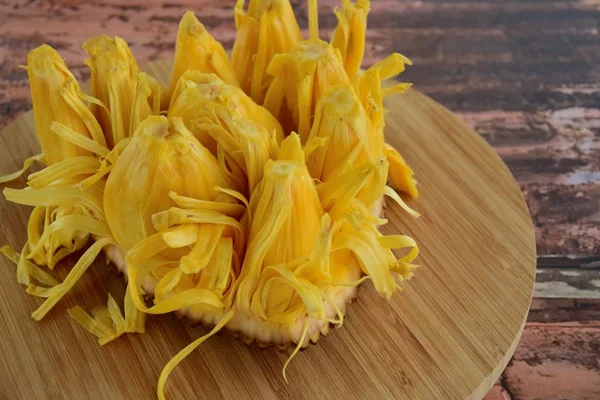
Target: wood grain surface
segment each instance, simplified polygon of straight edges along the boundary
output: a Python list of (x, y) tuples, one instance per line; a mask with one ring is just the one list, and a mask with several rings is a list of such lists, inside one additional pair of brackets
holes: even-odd
[[(404, 73), (403, 79), (414, 82), (416, 88), (448, 107), (485, 138), (502, 157), (518, 181), (530, 208), (535, 227), (539, 270), (535, 293), (538, 310), (531, 314), (525, 333), (546, 325), (549, 346), (539, 347), (534, 335), (524, 335), (519, 348), (537, 353), (536, 358), (527, 358), (518, 368), (510, 363), (502, 379), (489, 395), (489, 400), (568, 399), (600, 399), (600, 385), (592, 392), (578, 390), (590, 375), (600, 376), (600, 364), (579, 361), (578, 348), (600, 349), (600, 332), (581, 336), (569, 354), (562, 352), (558, 346), (566, 332), (561, 324), (568, 323), (575, 331), (600, 326), (600, 315), (589, 311), (600, 306), (594, 299), (600, 297), (600, 206), (598, 201), (600, 189), (600, 1), (587, 0), (372, 0), (367, 41), (366, 67), (394, 50), (409, 56), (415, 65)], [(25, 72), (16, 67), (24, 63), (28, 50), (43, 43), (57, 47), (79, 79), (87, 79), (88, 73), (81, 61), (85, 56), (80, 44), (90, 36), (109, 33), (125, 37), (140, 63), (170, 57), (179, 18), (186, 9), (193, 9), (216, 38), (231, 46), (235, 36), (232, 12), (235, 0), (209, 1), (205, 0), (135, 1), (98, 0), (91, 2), (72, 0), (0, 0), (0, 127), (4, 127), (31, 107)], [(332, 16), (320, 18), (321, 37), (328, 37), (335, 22)], [(305, 2), (292, 0), (301, 25), (306, 28), (306, 7)], [(0, 174), (13, 171), (17, 164), (8, 160), (0, 160)], [(339, 4), (337, 0), (319, 0), (323, 14)], [(533, 315), (545, 315), (544, 319), (533, 319)]]
[[(291, 383), (285, 384), (280, 373), (286, 354), (249, 347), (226, 335), (207, 342), (178, 368), (169, 382), (167, 391), (170, 398), (326, 398), (481, 399), (500, 375), (516, 347), (526, 319), (535, 280), (535, 248), (533, 230), (528, 212), (518, 186), (500, 159), (483, 140), (439, 104), (413, 90), (409, 94), (389, 99), (386, 135), (388, 142), (401, 151), (420, 176), (420, 199), (414, 206), (422, 213), (421, 219), (413, 219), (394, 205), (385, 210), (390, 222), (383, 231), (410, 234), (420, 242), (422, 267), (403, 293), (388, 302), (378, 296), (370, 284), (364, 286), (358, 301), (350, 309), (347, 324), (295, 359), (288, 371)], [(19, 398), (72, 398), (127, 399), (151, 398), (161, 366), (179, 349), (204, 332), (204, 328), (191, 329), (172, 315), (150, 319), (145, 335), (123, 337), (99, 349), (93, 337), (66, 316), (65, 307), (81, 304), (88, 309), (103, 303), (108, 289), (122, 293), (124, 286), (115, 270), (98, 260), (75, 290), (38, 325), (27, 317), (38, 300), (29, 298), (16, 281), (9, 260), (0, 259), (0, 321), (1, 350), (6, 356), (0, 367), (2, 398), (17, 394)], [(16, 166), (22, 158), (35, 151), (30, 113), (0, 132), (2, 168)], [(26, 209), (0, 200), (2, 223), (0, 241), (16, 246), (25, 242)], [(156, 63), (148, 69), (164, 81), (169, 75), (168, 63)]]

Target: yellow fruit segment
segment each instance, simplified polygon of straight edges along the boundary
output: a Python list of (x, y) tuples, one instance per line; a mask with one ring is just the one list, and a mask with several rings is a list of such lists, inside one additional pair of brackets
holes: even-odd
[[(321, 228), (321, 220), (324, 214), (314, 183), (303, 162), (299, 162), (295, 157), (302, 157), (298, 136), (293, 134), (285, 141), (278, 161), (269, 161), (265, 164), (263, 179), (253, 193), (249, 208), (251, 219), (248, 237), (248, 247), (242, 268), (236, 300), (236, 308), (243, 312), (261, 311), (264, 316), (262, 290), (258, 290), (260, 281), (269, 274), (263, 270), (270, 266), (275, 266), (306, 257), (311, 253)], [(282, 307), (284, 302), (289, 301), (293, 292), (288, 285), (283, 284), (280, 288), (282, 292), (273, 298)], [(297, 142), (297, 153), (285, 154), (285, 146), (290, 141)], [(294, 318), (290, 313), (287, 318)], [(277, 306), (271, 309), (276, 312)], [(289, 293), (285, 297), (282, 293)]]
[(232, 52), (232, 64), (241, 88), (259, 104), (263, 102), (266, 91), (273, 78), (265, 73), (271, 61), (275, 55), (289, 51), (303, 39), (289, 0), (249, 0), (248, 9), (244, 10), (245, 0), (238, 0), (235, 9), (235, 21), (237, 32)]
[[(86, 62), (91, 72), (91, 95), (101, 103), (92, 104), (92, 109), (103, 130), (109, 148), (113, 148), (118, 142), (131, 135), (130, 128), (130, 123), (134, 94), (134, 77), (139, 73), (139, 68), (126, 42), (118, 37), (113, 38), (103, 35), (87, 40), (82, 46), (89, 56)], [(150, 105), (146, 104), (148, 116), (150, 113)]]
[(300, 43), (288, 52), (276, 55), (269, 65), (267, 72), (273, 79), (267, 91), (264, 102), (264, 107), (272, 113), (281, 123), (286, 133), (293, 131), (297, 132), (304, 143), (308, 137), (311, 125), (311, 117), (314, 113), (316, 105), (330, 86), (348, 84), (350, 83), (344, 69), (340, 52), (329, 44), (319, 39), (310, 39)]
[(70, 157), (89, 154), (87, 151), (56, 135), (50, 129), (52, 122), (56, 122), (71, 129), (83, 137), (96, 139), (101, 146), (104, 137), (100, 126), (84, 103), (84, 99), (77, 82), (58, 53), (49, 46), (43, 45), (31, 51), (27, 59), (27, 68), (30, 85), (36, 131), (44, 156), (45, 161), (50, 165)]
[(132, 139), (118, 158), (108, 178), (104, 195), (103, 204), (107, 222), (115, 238), (123, 249), (128, 250), (155, 232), (152, 222), (152, 215), (176, 205), (169, 195), (170, 192), (202, 200), (213, 200), (218, 196), (215, 187), (232, 187), (232, 183), (220, 168), (215, 157), (203, 146), (199, 143), (179, 119), (175, 118), (170, 123), (165, 116), (151, 116), (140, 124)]
[(180, 23), (176, 41), (175, 53), (171, 75), (170, 82), (162, 96), (162, 106), (165, 110), (171, 101), (171, 97), (180, 78), (187, 70), (196, 70), (207, 73), (214, 73), (226, 83), (240, 87), (227, 55), (222, 45), (211, 36), (203, 25), (198, 21), (193, 12), (189, 11), (184, 14)]
[(268, 137), (274, 137), (278, 143), (282, 141), (284, 137), (283, 129), (278, 121), (265, 108), (258, 105), (240, 89), (224, 82), (214, 74), (207, 74), (196, 71), (187, 71), (180, 79), (171, 101), (168, 114), (169, 118), (181, 118), (183, 122), (199, 141), (217, 157), (217, 142), (223, 145), (224, 138), (215, 135), (213, 127), (220, 127), (227, 131), (235, 130), (232, 126), (234, 120), (246, 120), (252, 122), (265, 131)]
[(331, 45), (335, 48), (340, 50), (346, 72), (351, 81), (354, 81), (360, 69), (362, 63), (365, 50), (365, 44), (367, 20), (367, 16), (370, 10), (370, 0), (358, 0), (354, 3), (350, 0), (342, 0), (342, 5), (341, 9), (336, 9), (335, 12), (338, 22), (331, 39)]
[(322, 99), (317, 103), (314, 121), (305, 147), (310, 150), (307, 163), (311, 176), (325, 182), (346, 172), (351, 168), (368, 163), (377, 163), (382, 156), (383, 133), (373, 128), (354, 90), (349, 86), (331, 86)]

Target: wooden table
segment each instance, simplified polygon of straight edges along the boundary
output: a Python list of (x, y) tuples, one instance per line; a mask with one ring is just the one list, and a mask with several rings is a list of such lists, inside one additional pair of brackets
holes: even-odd
[[(416, 64), (405, 73), (404, 80), (415, 82), (416, 87), (457, 113), (489, 142), (503, 158), (519, 182), (528, 202), (535, 225), (539, 259), (535, 297), (522, 341), (502, 378), (487, 396), (486, 400), (527, 399), (600, 399), (600, 66), (600, 2), (593, 0), (542, 1), (429, 0), (373, 0), (365, 64), (369, 65), (393, 51), (402, 52)], [(232, 14), (235, 0), (120, 1), (101, 0), (92, 5), (79, 5), (79, 1), (26, 1), (0, 1), (0, 129), (31, 107), (26, 75), (17, 65), (25, 63), (27, 51), (45, 42), (58, 49), (79, 79), (85, 79), (88, 71), (81, 61), (85, 56), (80, 44), (88, 37), (105, 33), (125, 37), (140, 63), (172, 56), (178, 20), (185, 9), (193, 9), (213, 35), (227, 47), (232, 45), (235, 35)], [(332, 11), (339, 1), (320, 0), (322, 37), (328, 37), (335, 23)], [(306, 4), (293, 1), (302, 26), (306, 27)]]

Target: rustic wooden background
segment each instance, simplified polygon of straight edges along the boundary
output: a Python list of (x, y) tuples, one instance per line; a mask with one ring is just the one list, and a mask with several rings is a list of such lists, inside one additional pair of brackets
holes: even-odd
[[(535, 226), (539, 258), (535, 298), (521, 344), (498, 384), (491, 391), (485, 400), (550, 399), (600, 399), (600, 124), (600, 0), (372, 0), (365, 65), (371, 64), (393, 51), (401, 52), (415, 62), (403, 78), (458, 114), (487, 140), (503, 158), (519, 182), (529, 205)], [(80, 44), (88, 37), (105, 33), (125, 37), (140, 63), (171, 56), (178, 22), (184, 10), (193, 9), (213, 35), (227, 47), (232, 45), (235, 35), (233, 20), (234, 0), (206, 0), (140, 1), (118, 0), (78, 1), (73, 0), (17, 1), (0, 1), (0, 129), (31, 107), (26, 75), (17, 65), (24, 64), (29, 50), (45, 42), (58, 49), (74, 72), (82, 81), (89, 75), (82, 62), (85, 56)], [(320, 0), (322, 38), (328, 38), (335, 23), (332, 8), (338, 5), (338, 0)], [(306, 27), (306, 2), (292, 1), (302, 26)]]

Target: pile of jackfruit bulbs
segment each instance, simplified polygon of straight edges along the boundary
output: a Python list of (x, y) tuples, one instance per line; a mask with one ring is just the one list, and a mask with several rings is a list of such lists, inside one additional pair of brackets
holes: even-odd
[[(418, 195), (412, 171), (397, 151), (384, 142), (384, 96), (407, 91), (410, 83), (383, 84), (403, 71), (410, 60), (396, 53), (362, 71), (369, 0), (345, 1), (335, 11), (338, 22), (329, 43), (319, 38), (316, 0), (309, 0), (309, 38), (304, 40), (288, 0), (250, 0), (248, 7), (240, 0), (234, 10), (237, 34), (231, 57), (190, 11), (184, 15), (179, 26), (170, 82), (165, 86), (140, 69), (126, 42), (118, 37), (98, 36), (83, 43), (91, 76), (90, 94), (84, 93), (58, 53), (46, 44), (29, 52), (27, 64), (36, 130), (43, 153), (26, 160), (23, 171), (0, 178), (0, 182), (15, 179), (35, 161), (42, 161), (47, 167), (29, 175), (26, 189), (3, 189), (7, 200), (33, 207), (27, 229), (27, 241), (20, 252), (6, 246), (0, 250), (17, 264), (17, 278), (29, 294), (46, 299), (31, 316), (40, 321), (76, 283), (102, 251), (126, 275), (127, 287), (122, 310), (109, 293), (107, 305), (88, 312), (77, 306), (67, 313), (105, 344), (126, 333), (144, 332), (145, 315), (174, 312), (215, 328), (184, 349), (167, 364), (159, 380), (158, 396), (163, 399), (166, 378), (179, 361), (197, 346), (223, 327), (238, 334), (245, 342), (284, 348), (295, 344), (290, 360), (298, 350), (343, 323), (347, 303), (355, 297), (358, 285), (369, 278), (380, 295), (388, 299), (416, 270), (417, 244), (409, 235), (382, 235), (377, 228), (384, 223), (381, 204), (384, 196), (399, 204), (409, 215), (418, 216), (397, 192), (415, 199)], [(74, 253), (80, 257), (61, 283), (51, 273), (61, 259)], [(399, 259), (391, 249), (404, 249)]]

